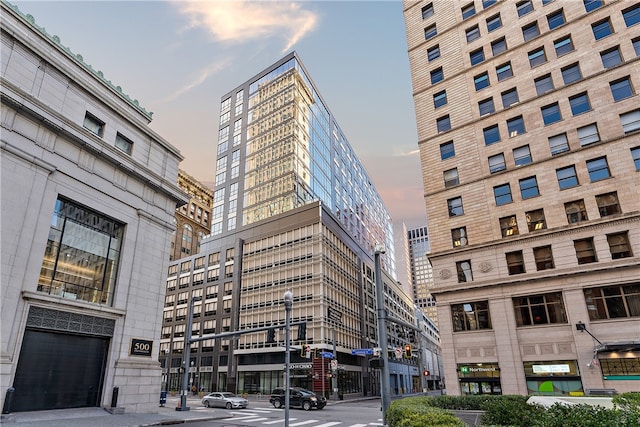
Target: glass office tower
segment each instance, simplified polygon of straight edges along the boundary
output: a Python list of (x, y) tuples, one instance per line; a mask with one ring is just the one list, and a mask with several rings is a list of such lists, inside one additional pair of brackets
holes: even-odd
[(330, 210), (353, 238), (371, 254), (376, 243), (383, 243), (387, 249), (382, 261), (384, 269), (395, 278), (394, 249), (390, 214), (360, 161), (320, 95), (296, 53), (292, 52), (270, 67), (222, 97), (219, 126), (216, 164), (214, 202), (211, 232), (212, 236), (220, 235), (236, 228), (269, 218), (317, 200)]

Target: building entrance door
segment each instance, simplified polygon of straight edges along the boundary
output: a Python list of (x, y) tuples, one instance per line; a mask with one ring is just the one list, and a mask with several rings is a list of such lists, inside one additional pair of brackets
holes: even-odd
[(99, 406), (109, 343), (109, 338), (66, 334), (26, 329), (13, 385), (15, 391), (12, 408), (15, 412)]

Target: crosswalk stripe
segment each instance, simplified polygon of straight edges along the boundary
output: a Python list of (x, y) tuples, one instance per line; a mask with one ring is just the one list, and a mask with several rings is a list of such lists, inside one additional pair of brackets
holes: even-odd
[(349, 426), (350, 427), (367, 427), (367, 425), (365, 424), (356, 424)]
[[(241, 421), (239, 420), (248, 421), (254, 421), (260, 417), (253, 415), (248, 415), (250, 416), (240, 417), (233, 417), (232, 419), (235, 421)], [(266, 418), (260, 418), (263, 419), (268, 419)]]
[[(276, 420), (267, 422), (262, 423), (268, 425), (272, 424), (283, 423), (284, 423), (284, 419), (280, 419)], [(291, 419), (290, 420), (291, 422)]]
[(318, 420), (305, 420), (307, 421), (302, 421), (297, 423), (291, 424), (289, 424), (290, 426), (291, 427), (303, 425), (318, 422)]
[(337, 425), (343, 423), (341, 422), (329, 422), (315, 426), (313, 427), (329, 427)]

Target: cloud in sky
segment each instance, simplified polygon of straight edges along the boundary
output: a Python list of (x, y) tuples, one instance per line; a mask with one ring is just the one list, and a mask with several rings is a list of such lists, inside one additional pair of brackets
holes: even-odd
[(254, 0), (194, 0), (181, 0), (172, 2), (181, 13), (189, 17), (189, 28), (203, 28), (211, 34), (215, 40), (241, 43), (259, 39), (274, 37), (282, 37), (286, 40), (282, 52), (286, 52), (308, 33), (314, 30), (318, 22), (318, 15), (312, 11), (303, 8), (303, 3), (273, 0), (258, 1)]
[(178, 89), (162, 100), (163, 103), (167, 103), (177, 98), (183, 94), (197, 87), (205, 82), (210, 76), (227, 67), (231, 61), (229, 57), (226, 60), (218, 61), (209, 65), (208, 67), (200, 71), (199, 75), (198, 75), (189, 83)]

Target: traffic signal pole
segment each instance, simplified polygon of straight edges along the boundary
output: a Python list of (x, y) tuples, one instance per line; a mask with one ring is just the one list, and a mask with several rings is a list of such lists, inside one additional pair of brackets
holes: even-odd
[(381, 351), (382, 365), (380, 368), (381, 384), (381, 401), (382, 407), (383, 425), (387, 426), (386, 417), (386, 413), (389, 407), (391, 398), (390, 395), (390, 385), (387, 337), (386, 320), (386, 308), (384, 304), (384, 294), (380, 264), (380, 255), (386, 251), (383, 245), (376, 245), (374, 253), (375, 273), (375, 282), (376, 288), (378, 331), (379, 346), (383, 350)]

